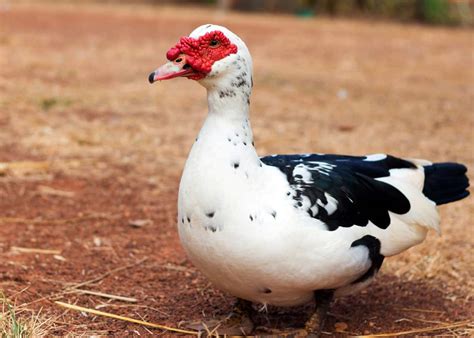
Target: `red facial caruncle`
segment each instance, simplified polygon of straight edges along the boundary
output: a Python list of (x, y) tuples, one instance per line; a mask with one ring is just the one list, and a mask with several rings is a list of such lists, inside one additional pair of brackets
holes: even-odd
[[(166, 55), (168, 60), (173, 61), (181, 54), (185, 54), (186, 62), (188, 64), (197, 72), (202, 74), (195, 74), (200, 78), (202, 78), (211, 71), (212, 66), (216, 61), (220, 60), (229, 55), (237, 52), (237, 47), (229, 41), (229, 40), (221, 31), (213, 31), (207, 33), (199, 38), (195, 39), (190, 37), (182, 37), (175, 47), (171, 48)], [(189, 77), (195, 79), (197, 78)]]
[(237, 46), (231, 43), (229, 39), (220, 31), (216, 30), (205, 34), (197, 39), (189, 37), (182, 37), (176, 45), (168, 50), (166, 57), (170, 62), (150, 74), (149, 81), (152, 82), (159, 80), (171, 79), (175, 77), (184, 76), (190, 79), (197, 80), (205, 78), (207, 74), (211, 72), (213, 64), (231, 54), (237, 53)]

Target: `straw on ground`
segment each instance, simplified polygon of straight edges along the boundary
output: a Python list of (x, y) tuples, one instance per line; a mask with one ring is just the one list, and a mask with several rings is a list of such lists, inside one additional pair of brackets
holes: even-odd
[(195, 331), (185, 330), (180, 329), (158, 324), (135, 319), (114, 314), (93, 309), (87, 308), (66, 303), (58, 301), (55, 301), (56, 304), (63, 307), (77, 311), (84, 312), (115, 319), (134, 323), (154, 328), (190, 335), (194, 335), (199, 336), (199, 332)]

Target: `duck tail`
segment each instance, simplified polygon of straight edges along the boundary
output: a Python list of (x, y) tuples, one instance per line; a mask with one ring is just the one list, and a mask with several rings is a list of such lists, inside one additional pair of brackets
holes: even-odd
[(444, 204), (460, 200), (468, 196), (470, 192), (466, 189), (469, 187), (469, 180), (466, 174), (467, 170), (466, 166), (458, 163), (444, 162), (446, 163), (435, 163), (424, 166), (425, 178), (423, 192), (427, 197), (438, 205)]

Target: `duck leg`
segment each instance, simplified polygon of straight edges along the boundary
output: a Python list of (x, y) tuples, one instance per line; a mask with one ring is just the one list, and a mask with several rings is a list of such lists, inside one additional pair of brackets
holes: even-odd
[(305, 331), (310, 335), (315, 335), (318, 337), (320, 337), (325, 324), (329, 307), (334, 295), (334, 290), (315, 290), (314, 293), (314, 299), (316, 303), (316, 307), (314, 312), (306, 322), (305, 325)]
[(249, 335), (253, 330), (255, 326), (253, 318), (255, 313), (251, 302), (240, 298), (238, 298), (233, 308), (231, 313), (223, 323), (223, 328), (218, 330), (220, 334), (233, 335)]

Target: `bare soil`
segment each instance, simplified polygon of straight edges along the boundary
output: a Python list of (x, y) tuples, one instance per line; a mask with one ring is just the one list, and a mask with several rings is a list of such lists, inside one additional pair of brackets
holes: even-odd
[[(225, 317), (231, 309), (234, 298), (215, 289), (188, 261), (180, 245), (175, 226), (178, 183), (183, 163), (206, 112), (205, 91), (193, 82), (182, 79), (149, 86), (147, 74), (162, 63), (167, 49), (196, 26), (210, 21), (228, 26), (246, 40), (254, 57), (255, 87), (251, 108), (256, 145), (261, 154), (308, 152), (359, 154), (385, 152), (400, 156), (425, 158), (435, 161), (459, 161), (473, 169), (473, 99), (474, 79), (472, 30), (364, 21), (317, 18), (309, 20), (292, 17), (233, 13), (225, 15), (209, 9), (141, 6), (24, 4), (0, 4), (0, 288), (25, 314), (32, 311), (49, 320), (50, 334), (162, 334), (161, 330), (63, 309), (53, 302), (57, 300), (175, 327), (183, 326), (183, 321), (206, 321)], [(387, 259), (376, 282), (360, 294), (335, 301), (326, 328), (329, 333), (348, 324), (344, 331), (355, 334), (389, 333), (430, 328), (461, 322), (457, 328), (429, 331), (424, 334), (472, 335), (473, 303), (473, 225), (474, 205), (471, 198), (441, 208), (443, 235), (431, 234), (423, 244), (401, 255)], [(309, 306), (288, 309), (272, 308), (260, 313), (257, 333), (288, 332), (303, 325), (310, 310)], [(103, 277), (81, 288), (135, 298), (137, 302), (125, 302), (67, 291), (71, 285)], [(26, 252), (20, 248), (55, 250), (51, 253)], [(148, 220), (140, 227), (132, 225), (138, 220)]]

